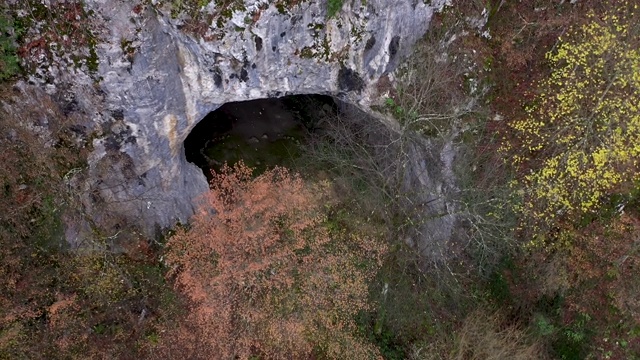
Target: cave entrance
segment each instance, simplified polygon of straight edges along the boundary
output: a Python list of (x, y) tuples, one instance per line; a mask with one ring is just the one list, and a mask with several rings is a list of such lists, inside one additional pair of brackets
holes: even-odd
[(321, 122), (326, 118), (337, 113), (337, 104), (331, 96), (323, 95), (292, 95), (283, 97), (227, 103), (204, 117), (190, 133), (184, 143), (187, 161), (192, 162), (202, 169), (205, 175), (210, 180), (212, 170), (219, 171), (223, 164), (233, 164), (240, 160), (260, 171), (276, 165), (291, 166), (307, 139), (321, 126)]

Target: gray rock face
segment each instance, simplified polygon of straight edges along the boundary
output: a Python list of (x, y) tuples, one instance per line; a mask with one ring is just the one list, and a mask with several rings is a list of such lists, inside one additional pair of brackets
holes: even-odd
[[(186, 161), (183, 142), (195, 125), (207, 114), (225, 103), (294, 94), (330, 94), (366, 110), (379, 99), (377, 82), (392, 71), (400, 59), (409, 52), (416, 40), (426, 32), (433, 13), (443, 7), (446, 1), (395, 0), (345, 1), (343, 8), (332, 19), (327, 19), (326, 1), (302, 1), (285, 11), (265, 0), (244, 0), (244, 6), (218, 25), (212, 22), (202, 36), (191, 35), (179, 29), (185, 21), (171, 18), (168, 7), (158, 6), (134, 9), (133, 3), (108, 0), (86, 0), (86, 7), (103, 21), (96, 50), (99, 60), (97, 85), (91, 87), (87, 81), (76, 80), (76, 89), (93, 89), (89, 91), (76, 90), (77, 102), (96, 111), (94, 118), (105, 132), (92, 141), (94, 150), (89, 160), (90, 170), (83, 185), (92, 195), (86, 199), (86, 206), (99, 222), (115, 216), (134, 220), (147, 235), (152, 235), (157, 228), (165, 228), (186, 220), (193, 213), (194, 199), (208, 188), (201, 170)], [(204, 10), (214, 13), (219, 10), (212, 1)]]

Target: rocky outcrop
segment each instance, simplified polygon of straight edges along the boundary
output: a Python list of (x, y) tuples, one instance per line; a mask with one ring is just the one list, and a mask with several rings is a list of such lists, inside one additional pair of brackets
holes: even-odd
[(444, 5), (444, 1), (432, 1), (429, 5), (417, 0), (388, 0), (345, 1), (341, 10), (328, 20), (326, 1), (299, 1), (287, 8), (265, 1), (245, 0), (242, 5), (221, 13), (214, 2), (203, 8), (209, 22), (198, 34), (187, 31), (188, 18), (172, 18), (170, 5), (146, 5), (108, 0), (87, 0), (85, 6), (98, 23), (96, 53), (98, 57), (98, 68), (91, 86), (86, 76), (75, 80), (75, 102), (95, 111), (93, 121), (101, 124), (89, 161), (89, 173), (82, 186), (92, 195), (87, 197), (85, 206), (101, 222), (101, 216), (133, 219), (147, 235), (186, 219), (193, 213), (194, 199), (208, 188), (201, 170), (186, 161), (182, 143), (195, 125), (207, 114), (227, 102), (276, 97), (287, 94), (330, 94), (365, 110), (378, 99), (378, 80), (388, 75), (421, 35), (426, 31), (433, 13)]

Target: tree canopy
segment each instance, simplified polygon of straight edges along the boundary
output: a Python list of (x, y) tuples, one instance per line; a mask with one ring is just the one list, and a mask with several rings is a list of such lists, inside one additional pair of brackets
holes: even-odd
[(640, 28), (632, 10), (624, 9), (598, 18), (593, 12), (585, 24), (570, 30), (547, 55), (551, 68), (551, 74), (539, 83), (535, 99), (527, 108), (527, 116), (512, 123), (517, 142), (505, 146), (513, 155), (513, 162), (526, 172), (517, 185), (523, 188), (524, 201), (519, 210), (542, 227), (560, 218), (573, 217), (598, 211), (606, 197), (631, 186), (640, 179), (638, 169), (640, 154)]

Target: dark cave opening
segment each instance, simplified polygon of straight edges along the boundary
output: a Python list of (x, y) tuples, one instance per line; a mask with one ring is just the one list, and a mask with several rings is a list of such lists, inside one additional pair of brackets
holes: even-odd
[(187, 160), (201, 168), (210, 181), (212, 170), (217, 171), (226, 163), (230, 165), (240, 160), (259, 170), (278, 165), (286, 166), (291, 159), (296, 157), (300, 147), (319, 127), (324, 117), (338, 112), (338, 104), (332, 96), (312, 94), (314, 95), (291, 95), (278, 98), (270, 98), (226, 103), (203, 118), (191, 132), (184, 142), (185, 152)]

